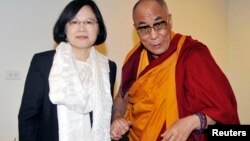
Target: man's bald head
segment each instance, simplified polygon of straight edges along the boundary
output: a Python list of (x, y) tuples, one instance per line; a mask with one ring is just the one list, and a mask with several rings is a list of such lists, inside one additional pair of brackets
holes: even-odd
[(151, 2), (155, 2), (159, 4), (161, 6), (165, 8), (166, 12), (166, 14), (169, 14), (168, 8), (166, 2), (163, 0), (140, 0), (134, 5), (133, 10), (133, 14), (132, 12), (133, 16), (132, 14), (134, 20), (135, 13), (137, 8), (144, 5), (145, 4)]

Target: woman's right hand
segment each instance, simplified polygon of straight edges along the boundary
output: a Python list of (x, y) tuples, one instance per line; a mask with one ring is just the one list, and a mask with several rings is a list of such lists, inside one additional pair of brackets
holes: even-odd
[(131, 122), (122, 117), (118, 117), (120, 118), (115, 118), (112, 123), (111, 125), (110, 136), (111, 134), (111, 139), (114, 140), (120, 140), (124, 134), (128, 131), (131, 125), (132, 125)]

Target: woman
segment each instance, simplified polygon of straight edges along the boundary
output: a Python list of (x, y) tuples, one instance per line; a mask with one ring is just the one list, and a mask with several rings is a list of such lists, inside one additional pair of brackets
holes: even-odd
[(23, 96), (18, 118), (19, 120), (19, 141), (78, 141), (82, 140), (87, 141), (100, 141), (111, 140), (109, 135), (111, 112), (113, 91), (116, 74), (116, 64), (101, 54), (96, 51), (95, 46), (104, 42), (106, 38), (106, 30), (102, 16), (96, 4), (90, 0), (74, 0), (67, 5), (62, 12), (54, 27), (54, 40), (58, 45), (55, 50), (35, 54), (31, 62), (25, 84)]

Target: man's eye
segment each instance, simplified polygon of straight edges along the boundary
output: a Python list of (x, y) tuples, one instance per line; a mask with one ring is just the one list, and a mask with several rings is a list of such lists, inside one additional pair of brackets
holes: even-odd
[(160, 21), (159, 23), (155, 23), (154, 26), (157, 27), (161, 26), (162, 24)]
[(156, 23), (155, 22), (154, 27), (158, 29), (159, 28), (163, 27), (164, 23), (162, 22), (158, 22), (160, 23)]
[(137, 28), (140, 30), (146, 30), (150, 28), (149, 26), (142, 26)]
[(155, 29), (159, 29), (164, 28), (164, 27), (166, 24), (166, 22), (164, 21), (160, 21), (162, 22), (155, 23), (154, 26)]

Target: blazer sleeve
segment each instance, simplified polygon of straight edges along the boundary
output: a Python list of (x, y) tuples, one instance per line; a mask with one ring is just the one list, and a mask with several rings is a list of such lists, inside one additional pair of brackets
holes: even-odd
[(44, 80), (46, 79), (39, 68), (39, 59), (38, 55), (34, 55), (31, 62), (25, 82), (25, 84), (23, 94), (21, 104), (18, 116), (18, 120), (19, 138), (20, 141), (36, 141), (40, 122), (40, 116), (42, 109), (43, 97), (43, 93), (45, 85), (44, 85), (46, 81)]
[(110, 74), (110, 81), (111, 89), (112, 99), (114, 95), (114, 89), (116, 77), (117, 69), (116, 63), (110, 60), (109, 60)]

